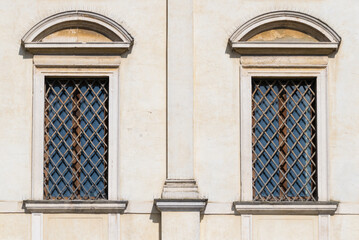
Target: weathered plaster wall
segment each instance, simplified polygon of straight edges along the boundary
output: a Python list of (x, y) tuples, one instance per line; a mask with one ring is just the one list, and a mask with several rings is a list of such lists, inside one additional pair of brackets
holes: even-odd
[[(0, 22), (2, 29), (0, 49), (1, 53), (0, 79), (2, 84), (0, 109), (2, 130), (1, 146), (3, 166), (0, 170), (0, 182), (11, 182), (16, 184), (9, 185), (5, 184), (0, 192), (0, 200), (11, 200), (18, 201), (30, 198), (31, 156), (31, 138), (32, 100), (31, 96), (32, 86), (32, 56), (24, 52), (20, 42), (21, 38), (31, 27), (44, 18), (57, 12), (73, 9), (83, 9), (97, 12), (113, 19), (123, 25), (135, 38), (135, 43), (131, 52), (123, 56), (120, 69), (120, 106), (121, 110), (120, 123), (120, 152), (121, 196), (129, 200), (142, 201), (152, 201), (154, 196), (159, 196), (166, 173), (165, 167), (166, 141), (165, 113), (166, 85), (165, 53), (166, 7), (164, 1), (79, 1), (45, 1), (23, 1), (1, 1), (1, 12), (3, 18)], [(137, 181), (140, 175), (142, 180)], [(145, 189), (136, 191), (132, 189)]]
[[(128, 213), (121, 216), (121, 239), (160, 239), (160, 214), (149, 214), (153, 209), (153, 199), (160, 196), (166, 174), (166, 0), (105, 0), (101, 1), (19, 0), (2, 0), (0, 4), (0, 134), (0, 162), (0, 239), (30, 239), (30, 215), (22, 213), (20, 201), (31, 198), (32, 70), (32, 56), (24, 52), (20, 42), (22, 36), (36, 23), (51, 14), (72, 9), (83, 9), (103, 14), (122, 24), (134, 37), (135, 43), (131, 52), (122, 57), (120, 69), (120, 177), (120, 196), (129, 201)], [(194, 141), (195, 177), (199, 185), (200, 193), (210, 200), (206, 210), (226, 213), (221, 215), (205, 215), (201, 220), (201, 239), (241, 239), (240, 217), (233, 214), (232, 202), (239, 199), (240, 190), (239, 107), (239, 56), (231, 51), (228, 45), (228, 39), (238, 26), (257, 15), (274, 10), (294, 10), (309, 14), (322, 20), (334, 29), (343, 39), (337, 54), (329, 60), (328, 84), (329, 128), (330, 198), (344, 203), (337, 215), (331, 218), (331, 240), (358, 239), (359, 235), (356, 227), (359, 222), (359, 160), (358, 120), (359, 111), (355, 111), (359, 101), (357, 92), (359, 88), (357, 60), (359, 53), (359, 20), (357, 16), (359, 5), (356, 0), (270, 0), (194, 0)], [(261, 226), (263, 233), (277, 238), (276, 228), (268, 227), (264, 221), (254, 219), (254, 228)], [(44, 233), (45, 238), (52, 227), (50, 221), (43, 225), (49, 227)], [(297, 217), (304, 230), (311, 227)], [(312, 235), (314, 240), (317, 236), (315, 230), (308, 230)], [(276, 224), (282, 225), (283, 220), (276, 220)], [(262, 239), (258, 232), (254, 239)]]
[(318, 239), (318, 217), (310, 216), (255, 216), (253, 219), (253, 239), (256, 240), (277, 239), (284, 240), (299, 240), (303, 239), (312, 240)]
[(201, 218), (201, 234), (200, 239), (213, 240), (218, 240), (227, 239), (229, 240), (240, 239), (241, 234), (240, 223), (241, 225), (241, 220), (239, 216), (229, 215), (206, 215)]
[(126, 214), (121, 217), (120, 232), (121, 230), (121, 239), (141, 240), (143, 239), (156, 240), (160, 239), (160, 214)]
[[(121, 185), (119, 186), (121, 198), (150, 207), (146, 212), (151, 212), (154, 197), (160, 197), (166, 172), (166, 117), (166, 68), (166, 32), (166, 6), (164, 1), (48, 1), (33, 1), (1, 1), (0, 12), (1, 16), (0, 25), (2, 32), (0, 36), (0, 63), (0, 110), (1, 134), (0, 143), (1, 157), (0, 180), (1, 184), (0, 191), (0, 208), (2, 212), (22, 212), (21, 204), (13, 203), (31, 198), (31, 154), (32, 114), (32, 56), (24, 52), (20, 42), (23, 35), (36, 23), (57, 12), (75, 9), (89, 10), (102, 14), (118, 22), (136, 39), (131, 52), (122, 56), (120, 71), (120, 105), (121, 109), (120, 122), (120, 165)], [(60, 220), (53, 216), (44, 216), (44, 239), (67, 238), (76, 239), (87, 235), (91, 239), (107, 238), (108, 231), (107, 216), (93, 221), (93, 216), (83, 215), (64, 215), (69, 220)], [(149, 214), (143, 215), (124, 215), (120, 226), (122, 239), (158, 239), (159, 231), (158, 214), (151, 220)], [(0, 239), (31, 239), (31, 214), (0, 213)], [(79, 232), (74, 232), (73, 222)]]
[(307, 13), (322, 20), (335, 30), (342, 38), (342, 43), (337, 54), (330, 59), (329, 68), (329, 93), (328, 97), (329, 109), (329, 150), (330, 172), (330, 187), (331, 199), (349, 202), (359, 202), (359, 192), (351, 191), (358, 182), (359, 175), (347, 169), (357, 169), (359, 163), (356, 158), (359, 150), (356, 136), (359, 132), (354, 121), (359, 115), (353, 108), (358, 100), (354, 97), (356, 89), (356, 77), (359, 73), (355, 61), (356, 55), (359, 51), (358, 45), (353, 43), (358, 42), (359, 34), (354, 30), (359, 23), (358, 18), (354, 17), (359, 7), (354, 1), (325, 1), (321, 0), (311, 1), (263, 1), (259, 0), (251, 1), (211, 1), (197, 0), (195, 4), (195, 70), (195, 145), (196, 177), (199, 183), (200, 190), (212, 201), (231, 201), (239, 196), (239, 107), (239, 56), (229, 50), (227, 43), (229, 36), (233, 33), (237, 26), (258, 15), (270, 11), (286, 9)]
[(43, 225), (44, 233), (44, 240), (67, 239), (81, 240), (82, 239), (95, 239), (104, 240), (108, 239), (108, 219), (107, 215), (103, 215), (99, 214), (95, 215), (91, 214), (82, 215), (68, 214), (45, 214), (43, 219), (44, 227)]
[[(239, 75), (239, 56), (229, 50), (227, 43), (228, 38), (239, 25), (260, 14), (271, 11), (286, 9), (307, 13), (322, 20), (335, 30), (343, 39), (338, 53), (330, 57), (328, 77), (329, 137), (329, 163), (330, 199), (353, 204), (349, 205), (343, 204), (343, 208), (339, 208), (338, 215), (344, 212), (351, 216), (336, 216), (331, 218), (331, 239), (356, 239), (349, 234), (357, 234), (353, 224), (359, 213), (356, 207), (359, 203), (358, 180), (358, 143), (357, 136), (359, 132), (355, 119), (359, 117), (359, 113), (354, 109), (358, 100), (356, 92), (358, 88), (357, 78), (359, 74), (355, 58), (359, 53), (358, 43), (359, 33), (355, 30), (359, 24), (359, 20), (355, 15), (359, 8), (358, 4), (353, 1), (258, 1), (207, 1), (197, 0), (195, 6), (195, 72), (195, 176), (198, 181), (200, 190), (209, 200), (208, 211), (211, 204), (223, 203), (223, 210), (231, 208), (229, 203), (225, 208), (225, 202), (230, 202), (234, 199), (239, 199), (240, 192), (239, 157), (240, 153), (239, 144)], [(318, 235), (316, 227), (308, 229), (309, 225), (300, 222), (293, 224), (299, 227), (291, 229), (283, 235), (284, 239), (317, 239)], [(263, 226), (264, 223), (253, 220), (253, 239), (281, 239), (275, 228)], [(290, 234), (296, 231), (303, 231), (302, 237), (298, 238), (298, 234)], [(239, 239), (240, 235), (236, 233), (236, 237), (228, 237), (225, 239)], [(209, 234), (216, 230), (201, 229)], [(283, 223), (277, 222), (280, 226), (284, 227)], [(255, 232), (260, 226), (261, 232)], [(203, 239), (211, 239), (204, 235)]]
[(336, 216), (332, 217), (331, 221), (330, 232), (330, 236), (332, 240), (353, 239), (358, 239), (359, 237), (359, 228), (358, 230), (359, 217), (358, 215), (352, 216), (344, 215), (340, 215), (342, 216)]
[(30, 215), (20, 214), (0, 214), (0, 239), (9, 240), (30, 240), (31, 238), (31, 217)]

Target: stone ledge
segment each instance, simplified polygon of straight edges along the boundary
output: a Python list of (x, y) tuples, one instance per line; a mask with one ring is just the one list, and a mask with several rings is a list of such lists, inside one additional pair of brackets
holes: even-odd
[(281, 43), (275, 42), (236, 42), (231, 44), (233, 49), (240, 54), (248, 55), (253, 54), (273, 55), (278, 54), (291, 54), (314, 55), (328, 55), (336, 51), (339, 47), (339, 43), (329, 43), (325, 42), (315, 43), (302, 43), (280, 42)]
[(239, 214), (267, 215), (323, 215), (321, 214), (328, 215), (334, 215), (334, 214), (338, 207), (339, 202), (272, 202), (274, 203), (266, 202), (238, 202), (240, 201), (232, 203), (234, 207)]
[[(101, 56), (89, 55), (33, 55), (33, 63), (35, 67), (40, 68), (80, 68), (84, 69), (95, 68), (98, 70), (98, 68), (119, 68), (121, 61), (121, 56), (107, 56), (99, 55)], [(107, 72), (113, 72), (112, 69)]]
[(62, 201), (63, 200), (24, 200), (23, 203), (23, 207), (25, 210), (25, 212), (34, 213), (122, 213), (126, 209), (128, 202), (126, 201), (114, 201), (102, 200), (104, 201), (98, 200), (95, 201), (91, 200), (87, 201), (87, 200), (70, 201), (66, 200)]
[(131, 46), (131, 43), (123, 43), (121, 42), (117, 43), (113, 42), (107, 43), (50, 43), (37, 42), (33, 43), (25, 43), (24, 45), (25, 49), (31, 53), (36, 54), (121, 54), (129, 50)]
[(204, 211), (207, 204), (207, 199), (155, 199), (155, 204), (158, 210), (162, 212), (163, 211), (173, 211), (177, 212), (182, 211), (198, 211), (202, 212)]

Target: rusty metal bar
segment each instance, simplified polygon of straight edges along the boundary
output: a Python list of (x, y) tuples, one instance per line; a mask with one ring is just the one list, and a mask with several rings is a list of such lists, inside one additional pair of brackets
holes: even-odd
[(258, 201), (311, 201), (316, 200), (317, 196), (316, 177), (317, 173), (316, 166), (316, 98), (315, 79), (277, 79), (270, 78), (266, 79), (252, 79), (252, 157), (253, 165), (252, 169), (253, 173), (253, 200)]
[[(45, 94), (45, 123), (44, 136), (45, 140), (44, 167), (44, 199), (68, 199), (72, 200), (87, 199), (106, 199), (108, 186), (107, 177), (108, 147), (108, 78), (45, 78), (46, 89)], [(48, 166), (53, 165), (52, 169)]]

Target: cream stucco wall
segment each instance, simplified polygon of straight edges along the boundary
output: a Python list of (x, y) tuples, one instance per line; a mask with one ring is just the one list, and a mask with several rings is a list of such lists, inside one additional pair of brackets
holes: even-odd
[(18, 240), (22, 239), (27, 240), (32, 238), (30, 238), (31, 230), (31, 220), (30, 215), (20, 214), (1, 214), (0, 217), (0, 239), (9, 240), (14, 239)]
[[(119, 231), (121, 239), (160, 239), (160, 215), (153, 205), (153, 198), (160, 198), (166, 174), (166, 0), (89, 0), (85, 1), (69, 0), (1, 0), (0, 5), (0, 153), (0, 239), (31, 239), (31, 215), (23, 213), (21, 200), (31, 199), (32, 95), (32, 55), (25, 52), (20, 42), (23, 35), (36, 23), (54, 13), (75, 9), (88, 10), (102, 14), (120, 23), (135, 39), (131, 51), (122, 55), (120, 70), (120, 82), (119, 195), (130, 202), (127, 209), (121, 216)], [(358, 66), (359, 44), (358, 19), (359, 3), (353, 0), (194, 0), (193, 11), (194, 119), (194, 174), (201, 195), (208, 199), (208, 204), (204, 215), (200, 219), (199, 239), (241, 239), (241, 218), (233, 211), (232, 202), (240, 199), (240, 148), (239, 55), (233, 52), (228, 45), (228, 39), (238, 26), (257, 15), (276, 10), (294, 10), (309, 14), (327, 23), (343, 38), (338, 53), (330, 56), (328, 68), (329, 148), (329, 188), (330, 200), (341, 201), (335, 216), (330, 217), (330, 235), (332, 240), (353, 239), (359, 238), (357, 227), (359, 220), (359, 155), (358, 124), (359, 112), (355, 109), (359, 102), (357, 91), (359, 87), (359, 70)], [(317, 217), (291, 217), (290, 224), (285, 221), (286, 217), (280, 216), (269, 224), (265, 217), (259, 215), (253, 219), (253, 239), (289, 239), (299, 239), (298, 234), (309, 234), (307, 239), (318, 239)], [(65, 215), (70, 221), (58, 220), (49, 216), (44, 217), (44, 239), (50, 239), (51, 232), (57, 232), (60, 224), (65, 228), (57, 237), (71, 236), (73, 229), (71, 220), (88, 235), (88, 228), (94, 231), (92, 237), (98, 234), (106, 239), (108, 218), (98, 216), (93, 223), (90, 215)], [(280, 229), (285, 223), (288, 228), (284, 235), (278, 236)], [(100, 231), (96, 221), (100, 221), (105, 227)], [(262, 228), (260, 234), (255, 228)]]

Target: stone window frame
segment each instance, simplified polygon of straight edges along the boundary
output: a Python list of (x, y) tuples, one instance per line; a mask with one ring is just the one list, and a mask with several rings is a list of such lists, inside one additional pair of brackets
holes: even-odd
[[(326, 24), (315, 18), (306, 14), (292, 11), (276, 11), (260, 15), (248, 21), (238, 28), (229, 39), (229, 43), (233, 50), (240, 54), (240, 150), (241, 182), (240, 201), (234, 202), (234, 206), (237, 211), (244, 214), (272, 213), (293, 214), (303, 212), (314, 214), (325, 213), (334, 213), (337, 207), (337, 203), (329, 202), (328, 162), (327, 155), (328, 138), (327, 129), (327, 109), (328, 55), (337, 51), (341, 40), (340, 36)], [(251, 106), (251, 83), (253, 77), (277, 77), (281, 78), (290, 77), (298, 78), (302, 77), (315, 78), (317, 83), (317, 145), (318, 149), (317, 160), (317, 171), (318, 201), (293, 203), (285, 202), (268, 203), (264, 202), (254, 203), (252, 187), (252, 130), (251, 109), (247, 106)], [(276, 28), (282, 28), (293, 29), (312, 36), (318, 42), (280, 41), (247, 41), (252, 37), (264, 31)]]
[[(89, 77), (106, 77), (109, 81), (109, 110), (108, 125), (109, 129), (108, 148), (108, 200), (95, 200), (97, 201), (118, 200), (118, 175), (117, 163), (118, 161), (118, 145), (119, 137), (118, 133), (119, 111), (119, 68), (104, 68), (104, 66), (95, 66), (93, 65), (89, 68), (85, 66), (81, 66), (65, 68), (58, 68), (55, 66), (49, 67), (51, 66), (41, 67), (41, 60), (35, 57), (34, 62), (34, 74), (33, 97), (33, 132), (32, 167), (33, 171), (32, 178), (32, 200), (43, 200), (43, 183), (44, 135), (44, 83), (46, 77)], [(68, 63), (74, 61), (73, 59), (67, 59)], [(77, 57), (75, 61), (80, 60)], [(62, 200), (57, 200), (61, 202)]]
[[(38, 23), (26, 33), (22, 39), (22, 44), (25, 50), (33, 54), (33, 101), (32, 168), (31, 199), (25, 200), (23, 206), (26, 211), (34, 214), (41, 213), (110, 213), (117, 214), (123, 212), (127, 206), (127, 201), (122, 201), (118, 191), (119, 173), (119, 143), (119, 87), (120, 83), (119, 72), (121, 54), (129, 50), (133, 44), (133, 38), (124, 28), (114, 21), (102, 15), (88, 11), (74, 10), (59, 13), (51, 16)], [(108, 159), (108, 199), (94, 200), (43, 200), (44, 118), (44, 97), (45, 77), (105, 77), (109, 79), (109, 116), (108, 120), (109, 132), (108, 144), (109, 148)], [(48, 42), (42, 42), (43, 38), (58, 31), (72, 27), (77, 27), (94, 31), (107, 37), (111, 41), (105, 42), (76, 42), (70, 41)]]
[[(241, 239), (246, 240), (251, 240), (253, 236), (252, 215), (307, 215), (318, 216), (318, 234), (321, 240), (329, 240), (330, 216), (334, 214), (338, 207), (338, 202), (330, 201), (328, 171), (329, 173), (328, 154), (328, 95), (327, 91), (328, 75), (328, 56), (334, 53), (338, 50), (341, 40), (340, 36), (326, 24), (318, 19), (303, 13), (292, 11), (276, 11), (260, 15), (248, 21), (238, 28), (230, 38), (229, 43), (233, 50), (240, 54), (239, 74), (240, 90), (240, 185), (240, 201), (233, 202), (233, 207), (241, 216)], [(317, 145), (318, 149), (317, 158), (317, 173), (318, 201), (304, 202), (253, 202), (252, 181), (252, 124), (251, 101), (251, 85), (253, 77), (277, 77), (281, 78), (292, 77), (298, 78), (303, 77), (316, 78), (317, 92)], [(314, 38), (318, 42), (284, 41), (247, 41), (252, 37), (264, 31), (276, 28), (284, 28), (297, 30)]]
[(317, 164), (318, 175), (317, 173), (318, 201), (328, 201), (328, 174), (327, 151), (327, 93), (327, 71), (326, 67), (320, 67), (313, 65), (312, 68), (298, 69), (291, 67), (281, 66), (277, 68), (263, 68), (263, 65), (255, 68), (246, 66), (242, 60), (240, 79), (240, 102), (241, 106), (240, 111), (240, 124), (241, 134), (240, 138), (241, 142), (241, 201), (252, 201), (253, 197), (252, 182), (252, 119), (251, 107), (247, 107), (252, 105), (251, 87), (252, 79), (257, 77), (264, 78), (271, 78), (275, 77), (280, 78), (316, 78), (317, 110), (317, 147), (318, 151)]

